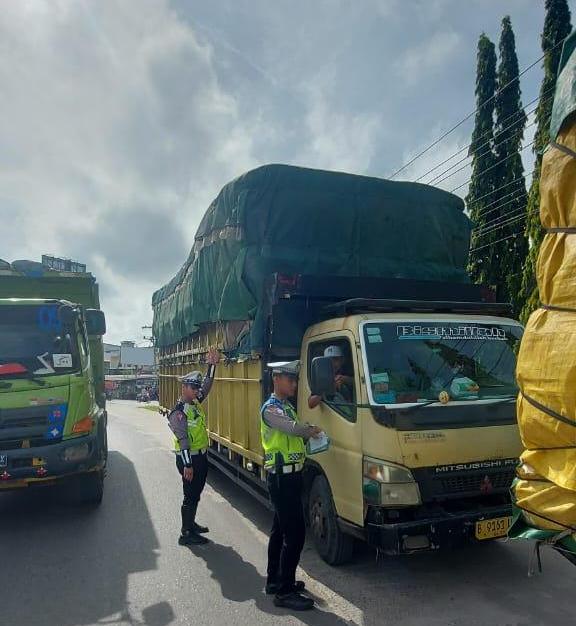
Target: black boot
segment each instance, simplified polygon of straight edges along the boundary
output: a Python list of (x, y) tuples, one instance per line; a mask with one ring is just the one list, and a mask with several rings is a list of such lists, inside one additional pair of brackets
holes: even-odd
[(182, 505), (181, 509), (182, 523), (182, 530), (178, 541), (179, 545), (185, 546), (192, 545), (199, 545), (208, 543), (207, 539), (198, 534), (195, 528), (195, 518), (197, 506)]
[(205, 526), (202, 526), (194, 522), (193, 529), (197, 534), (204, 534), (209, 532), (209, 528)]
[(296, 592), (293, 592), (285, 594), (277, 594), (274, 599), (274, 606), (281, 607), (296, 611), (303, 611), (312, 609), (314, 606), (314, 601), (310, 598), (303, 596)]
[[(272, 582), (266, 582), (265, 593), (268, 595), (274, 595), (278, 593), (281, 587), (280, 583)], [(305, 590), (305, 583), (302, 581), (296, 581), (293, 587), (293, 591), (299, 593)]]

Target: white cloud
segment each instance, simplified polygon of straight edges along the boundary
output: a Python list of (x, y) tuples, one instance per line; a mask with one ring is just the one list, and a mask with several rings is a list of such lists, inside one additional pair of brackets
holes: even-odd
[[(135, 2), (57, 1), (8, 3), (0, 15), (0, 37), (4, 44), (0, 62), (0, 182), (1, 196), (0, 213), (4, 224), (11, 224), (0, 232), (1, 257), (9, 259), (28, 257), (38, 259), (43, 251), (77, 258), (88, 263), (103, 284), (104, 304), (110, 318), (111, 339), (139, 335), (141, 323), (151, 320), (149, 305), (152, 290), (171, 277), (183, 261), (203, 210), (222, 184), (253, 165), (251, 119), (240, 120), (237, 103), (220, 85), (213, 67), (210, 47), (200, 44), (190, 26), (180, 21), (166, 0), (148, 0)], [(131, 244), (128, 251), (122, 249), (122, 239)], [(151, 255), (151, 245), (159, 252)]]
[(368, 169), (375, 151), (377, 143), (381, 138), (381, 119), (379, 115), (368, 112), (359, 112), (353, 115), (344, 111), (339, 111), (336, 106), (338, 99), (334, 95), (330, 80), (325, 76), (323, 81), (320, 76), (311, 81), (305, 89), (305, 99), (307, 107), (305, 122), (307, 133), (304, 149), (298, 154), (300, 164), (312, 167), (362, 173)]
[(399, 58), (395, 65), (396, 72), (409, 85), (416, 85), (423, 75), (434, 71), (447, 65), (450, 60), (456, 53), (462, 41), (461, 35), (453, 31), (439, 31), (433, 33), (429, 39), (412, 47)]

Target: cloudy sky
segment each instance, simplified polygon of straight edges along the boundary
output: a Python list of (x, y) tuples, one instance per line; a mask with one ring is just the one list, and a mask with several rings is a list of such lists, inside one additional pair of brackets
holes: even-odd
[[(497, 43), (501, 17), (511, 14), (521, 69), (539, 58), (544, 0), (143, 0), (21, 0), (2, 3), (0, 19), (0, 257), (10, 261), (49, 253), (81, 260), (98, 278), (110, 329), (106, 340), (142, 339), (142, 326), (151, 322), (150, 295), (179, 269), (189, 250), (202, 213), (223, 184), (248, 169), (272, 161), (386, 177), (474, 108), (476, 39), (483, 30)], [(472, 123), (465, 124), (398, 177), (413, 180), (469, 142)], [(537, 97), (542, 72), (538, 66), (521, 78), (524, 104)], [(466, 170), (441, 184), (450, 190), (470, 177)], [(576, 0), (570, 0), (574, 16)]]

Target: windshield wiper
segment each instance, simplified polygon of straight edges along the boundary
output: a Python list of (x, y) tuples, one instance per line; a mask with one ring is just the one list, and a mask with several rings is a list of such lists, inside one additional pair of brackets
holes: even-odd
[(481, 400), (496, 400), (495, 402), (491, 403), (491, 406), (503, 404), (510, 402), (516, 402), (517, 398), (517, 396), (510, 396), (502, 398), (500, 397), (486, 398), (478, 398)]
[(494, 406), (516, 401), (516, 396), (510, 396), (503, 398), (498, 396), (491, 398), (473, 397), (453, 399), (447, 404), (443, 404), (438, 399), (422, 402), (408, 407), (393, 409), (405, 413), (434, 404), (441, 404), (444, 406), (449, 406), (455, 401), (470, 401), (493, 400), (497, 400), (490, 405)]
[(394, 409), (395, 410), (405, 413), (411, 412), (413, 410), (421, 408), (432, 405), (433, 404), (441, 404), (439, 400), (435, 398), (435, 400), (426, 401), (424, 402), (412, 405), (412, 406)]

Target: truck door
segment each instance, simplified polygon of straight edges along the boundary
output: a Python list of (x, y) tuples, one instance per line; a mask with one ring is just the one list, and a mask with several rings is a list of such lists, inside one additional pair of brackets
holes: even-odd
[[(331, 444), (329, 451), (312, 456), (310, 460), (318, 463), (324, 471), (330, 485), (334, 502), (338, 515), (345, 520), (362, 525), (363, 521), (361, 427), (357, 422), (357, 410), (355, 404), (359, 395), (358, 365), (353, 347), (353, 334), (348, 332), (335, 334), (327, 334), (309, 342), (305, 348), (306, 375), (302, 377), (299, 395), (299, 412), (303, 419), (324, 429), (330, 438)], [(324, 355), (332, 357), (338, 384), (337, 393), (332, 397), (324, 397), (319, 406), (314, 409), (308, 409), (308, 398), (311, 392), (309, 384), (309, 376), (312, 359)]]

